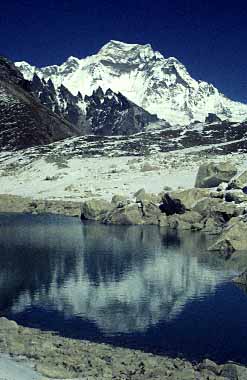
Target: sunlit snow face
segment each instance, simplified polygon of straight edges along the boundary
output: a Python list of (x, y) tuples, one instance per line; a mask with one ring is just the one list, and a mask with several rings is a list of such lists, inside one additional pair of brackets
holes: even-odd
[(117, 41), (111, 41), (101, 48), (98, 53), (83, 59), (78, 59), (70, 56), (67, 61), (59, 66), (55, 65), (38, 69), (25, 62), (16, 62), (18, 66), (26, 78), (30, 80), (34, 72), (47, 80), (51, 78), (56, 88), (62, 84), (70, 90), (73, 95), (77, 95), (79, 90), (83, 95), (89, 95), (100, 86), (105, 92), (109, 87), (115, 92), (120, 92), (130, 100), (151, 113), (155, 113), (158, 117), (167, 121), (172, 125), (186, 125), (193, 121), (204, 121), (209, 113), (214, 113), (224, 120), (228, 118), (234, 121), (244, 121), (247, 116), (247, 106), (230, 100), (223, 95), (212, 85), (202, 81), (197, 81), (192, 78), (183, 64), (173, 57), (165, 58), (158, 52), (154, 51), (150, 45), (127, 44)]

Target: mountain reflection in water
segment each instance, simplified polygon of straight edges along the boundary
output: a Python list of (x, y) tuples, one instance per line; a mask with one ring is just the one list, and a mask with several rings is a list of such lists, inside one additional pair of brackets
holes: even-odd
[(228, 281), (238, 269), (239, 260), (226, 261), (206, 251), (206, 237), (202, 234), (189, 232), (181, 234), (154, 226), (107, 226), (94, 223), (81, 224), (78, 219), (50, 216), (1, 215), (0, 250), (0, 312), (17, 320), (32, 318), (32, 310), (39, 310), (40, 318), (45, 318), (46, 313), (63, 316), (64, 321), (75, 318), (93, 323), (101, 334), (108, 336), (117, 336), (123, 334), (142, 333), (161, 323), (170, 323), (178, 318), (189, 303), (200, 302), (214, 294), (217, 288)]

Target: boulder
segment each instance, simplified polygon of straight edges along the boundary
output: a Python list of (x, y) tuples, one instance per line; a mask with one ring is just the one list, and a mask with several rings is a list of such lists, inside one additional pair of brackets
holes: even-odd
[(168, 216), (168, 223), (169, 227), (173, 229), (184, 230), (190, 230), (192, 229), (192, 225), (189, 223), (179, 219), (178, 214), (173, 214), (175, 215)]
[(4, 317), (0, 317), (0, 330), (6, 330), (4, 331), (11, 330), (17, 330), (19, 327), (17, 323), (15, 321), (9, 320), (8, 319)]
[(241, 366), (234, 363), (227, 363), (222, 366), (222, 369), (220, 375), (226, 379), (233, 380), (246, 380), (247, 378), (247, 368)]
[(245, 211), (245, 207), (242, 207), (237, 205), (233, 203), (228, 203), (219, 198), (214, 198), (208, 197), (210, 198), (204, 198), (200, 200), (194, 205), (193, 210), (197, 212), (203, 216), (206, 217), (221, 218), (222, 222), (226, 222), (228, 221), (233, 217), (243, 214)]
[(206, 163), (201, 165), (199, 168), (198, 173), (196, 179), (195, 187), (198, 188), (210, 188), (218, 186), (223, 182), (229, 182), (237, 173), (237, 169), (232, 163), (228, 162), (223, 162), (219, 163), (209, 162), (211, 163)]
[(220, 373), (220, 369), (218, 365), (213, 361), (208, 359), (204, 359), (202, 363), (200, 363), (198, 367), (200, 371), (204, 369), (209, 371), (217, 375)]
[(199, 213), (192, 211), (187, 211), (186, 213), (182, 214), (174, 214), (167, 217), (168, 220), (168, 224), (170, 228), (182, 230), (192, 230), (190, 229), (197, 230), (198, 228), (198, 224), (202, 221), (202, 217)]
[(203, 232), (205, 232), (211, 235), (216, 235), (223, 231), (222, 230), (224, 225), (224, 223), (219, 220), (220, 219), (210, 217), (206, 219), (204, 223)]
[(193, 368), (179, 368), (170, 376), (169, 377), (170, 380), (195, 380), (199, 377), (197, 377), (195, 372)]
[(112, 198), (111, 203), (116, 207), (122, 207), (128, 204), (129, 202), (128, 198), (126, 196), (122, 195), (114, 195)]
[(102, 221), (108, 213), (112, 210), (114, 206), (109, 202), (102, 199), (98, 199), (94, 198), (86, 201), (82, 203), (81, 208), (81, 219), (92, 220)]
[(160, 204), (162, 201), (162, 197), (159, 195), (152, 193), (147, 193), (143, 187), (142, 189), (138, 190), (134, 195), (135, 199), (136, 197), (136, 202), (151, 202), (156, 204)]
[(203, 218), (202, 215), (195, 211), (188, 211), (183, 214), (179, 215), (178, 214), (179, 219), (185, 222), (192, 224), (201, 222)]
[(208, 197), (210, 193), (210, 190), (206, 189), (195, 188), (189, 189), (177, 191), (173, 191), (168, 194), (174, 199), (179, 199), (186, 209), (192, 209), (193, 205), (198, 201), (203, 198)]
[(159, 207), (155, 204), (151, 202), (144, 201), (142, 204), (142, 209), (143, 217), (145, 224), (159, 224), (159, 218), (161, 214), (161, 211)]
[(133, 203), (135, 204), (129, 204), (121, 208), (116, 208), (111, 212), (107, 214), (103, 221), (106, 224), (116, 224), (131, 225), (144, 224), (142, 209), (137, 203)]
[(182, 203), (180, 199), (171, 198), (171, 197), (168, 193), (164, 194), (164, 195), (162, 199), (162, 203), (160, 206), (160, 208), (161, 212), (166, 214), (166, 215), (181, 214), (185, 213), (186, 209), (184, 205)]
[(247, 251), (247, 223), (241, 220), (239, 220), (239, 221), (235, 223), (228, 226), (222, 233), (217, 241), (210, 247), (209, 246), (209, 250), (214, 251), (221, 251), (227, 254), (230, 254), (235, 251)]
[(229, 183), (228, 188), (231, 189), (242, 189), (247, 186), (247, 170), (246, 170), (241, 173), (233, 178), (232, 179)]

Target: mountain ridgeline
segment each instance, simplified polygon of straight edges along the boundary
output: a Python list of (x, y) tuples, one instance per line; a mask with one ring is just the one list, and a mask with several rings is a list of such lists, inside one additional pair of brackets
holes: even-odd
[(100, 87), (90, 96), (82, 96), (80, 92), (75, 96), (62, 84), (56, 89), (51, 79), (46, 81), (35, 74), (30, 81), (25, 79), (20, 71), (11, 61), (4, 57), (0, 57), (0, 147), (7, 150), (18, 149), (55, 142), (66, 138), (90, 134), (97, 135), (127, 135), (143, 131), (151, 122), (158, 122), (158, 118), (134, 104), (120, 93), (115, 93), (109, 89), (104, 93)]
[(217, 115), (222, 120), (227, 120), (235, 122), (241, 122), (247, 118), (247, 105), (232, 101), (218, 91), (213, 85), (203, 81), (193, 79), (183, 64), (177, 59), (173, 57), (165, 58), (160, 52), (154, 51), (150, 45), (127, 44), (119, 41), (111, 41), (100, 49), (97, 54), (81, 59), (70, 57), (63, 64), (38, 68), (26, 62), (15, 62), (22, 72), (25, 78), (29, 80), (33, 78), (34, 73), (47, 81), (51, 79), (56, 89), (63, 85), (74, 95), (80, 94), (91, 96), (94, 91), (101, 87), (105, 93), (109, 87), (116, 93), (120, 92), (130, 101), (152, 114), (156, 114), (159, 119), (165, 120), (172, 125), (188, 125), (196, 121), (204, 122), (209, 113)]
[(56, 89), (51, 79), (46, 82), (43, 78), (39, 78), (38, 74), (34, 74), (31, 84), (33, 94), (45, 105), (51, 110), (78, 127), (82, 134), (105, 135), (105, 136), (116, 135), (128, 135), (144, 131), (150, 123), (155, 123), (162, 124), (155, 114), (153, 115), (133, 103), (120, 93), (115, 93), (110, 89), (106, 89), (105, 94), (100, 86), (93, 91), (92, 95), (83, 97), (79, 91), (77, 95), (73, 95), (63, 84)]
[(247, 105), (232, 101), (219, 92), (213, 85), (193, 79), (181, 62), (172, 57), (164, 58), (160, 53), (153, 50), (150, 45), (127, 44), (116, 41), (110, 41), (95, 55), (82, 59), (71, 57), (63, 64), (39, 68), (32, 66), (26, 62), (13, 63), (4, 57), (0, 57), (0, 148), (5, 149), (20, 149), (38, 145), (43, 145), (70, 137), (89, 135), (103, 136), (130, 135), (155, 129), (167, 129), (177, 127), (188, 129), (199, 124), (216, 124), (223, 127), (227, 123), (231, 125), (247, 121)]

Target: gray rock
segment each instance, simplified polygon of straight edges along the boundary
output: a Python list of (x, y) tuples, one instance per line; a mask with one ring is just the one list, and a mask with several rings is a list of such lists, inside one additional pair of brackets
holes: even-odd
[(215, 218), (210, 217), (208, 218), (207, 218), (204, 224), (203, 231), (209, 234), (213, 235), (218, 234), (222, 231), (223, 227), (223, 223), (218, 220)]
[(246, 170), (241, 173), (233, 178), (232, 179), (229, 183), (229, 189), (243, 189), (247, 184), (247, 170)]
[(192, 188), (194, 189), (189, 189), (177, 191), (173, 191), (168, 194), (174, 199), (179, 199), (186, 209), (192, 209), (195, 204), (195, 203), (204, 198), (209, 196), (210, 192), (208, 189)]
[(197, 380), (195, 372), (193, 368), (185, 368), (180, 370), (178, 370), (170, 377), (169, 378), (169, 379), (174, 380)]
[(129, 203), (128, 197), (127, 197), (123, 195), (114, 195), (112, 198), (111, 203), (116, 207), (122, 207)]
[(134, 195), (135, 199), (136, 197), (136, 202), (151, 202), (156, 204), (160, 204), (162, 201), (162, 197), (156, 194), (152, 193), (147, 193), (143, 187), (142, 189), (138, 190)]
[(239, 221), (231, 225), (224, 230), (217, 241), (210, 247), (209, 246), (209, 250), (216, 251), (221, 251), (225, 253), (226, 254), (230, 254), (235, 251), (247, 251), (247, 223), (243, 221)]
[(105, 218), (106, 214), (110, 212), (113, 208), (113, 205), (109, 202), (106, 201), (102, 199), (98, 199), (94, 198), (86, 201), (82, 203), (81, 210), (81, 217), (82, 219), (91, 220), (96, 220), (100, 221)]
[(13, 330), (13, 329), (15, 330), (19, 328), (18, 324), (14, 321), (6, 319), (8, 318), (2, 317), (0, 319), (0, 330)]
[(245, 212), (245, 207), (237, 206), (237, 205), (233, 203), (229, 203), (225, 202), (221, 199), (217, 198), (212, 198), (208, 197), (210, 198), (204, 198), (200, 200), (194, 205), (193, 210), (205, 217), (210, 217), (208, 216), (215, 217), (217, 214), (222, 220), (222, 222), (226, 222), (230, 219), (235, 216), (241, 215)]
[(200, 188), (209, 188), (218, 186), (223, 182), (229, 182), (237, 173), (237, 169), (233, 164), (229, 162), (225, 162), (219, 163), (209, 162), (211, 163), (206, 163), (200, 166), (198, 172), (196, 180), (195, 187)]
[(142, 211), (145, 224), (159, 224), (159, 218), (161, 214), (161, 211), (159, 207), (155, 204), (151, 202), (144, 201), (142, 204)]
[(241, 366), (237, 365), (233, 363), (228, 363), (224, 365), (221, 372), (221, 376), (223, 376), (227, 379), (232, 380), (246, 380), (247, 378), (247, 369)]
[(202, 363), (200, 363), (199, 368), (200, 370), (205, 369), (210, 371), (217, 375), (220, 374), (220, 369), (218, 365), (213, 361), (208, 359), (204, 359)]
[(106, 216), (103, 221), (106, 224), (118, 224), (129, 225), (144, 224), (142, 209), (137, 203), (133, 203), (135, 204), (130, 204), (125, 206), (121, 208), (117, 208), (115, 209)]
[[(169, 227), (174, 229), (185, 230), (189, 230), (193, 229), (194, 230), (198, 229), (198, 223), (200, 223), (202, 219), (202, 216), (196, 212), (192, 211), (187, 211), (186, 213), (182, 214), (174, 214), (167, 217)], [(194, 227), (195, 224), (195, 229)]]

